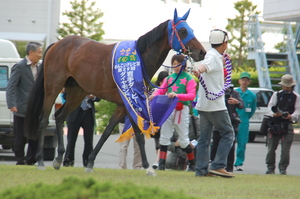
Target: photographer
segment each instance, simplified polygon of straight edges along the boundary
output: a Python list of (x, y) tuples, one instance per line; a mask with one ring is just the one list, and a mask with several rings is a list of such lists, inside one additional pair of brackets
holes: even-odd
[[(227, 164), (226, 171), (229, 172), (233, 172), (233, 168), (235, 152), (235, 140), (238, 130), (239, 123), (241, 122), (238, 114), (236, 110), (237, 109), (243, 109), (244, 107), (244, 103), (240, 96), (239, 92), (238, 92), (234, 90), (233, 85), (230, 85), (232, 86), (228, 88), (225, 93), (225, 101), (229, 116), (230, 116), (231, 122), (232, 125), (235, 133), (235, 138), (234, 136), (233, 144), (227, 158)], [(211, 161), (213, 161), (215, 157), (216, 152), (218, 148), (219, 142), (221, 138), (219, 131), (216, 129), (214, 129), (213, 134), (213, 140), (211, 148)], [(224, 76), (226, 79), (227, 72), (228, 71), (224, 70)]]
[(289, 164), (290, 150), (294, 135), (292, 121), (298, 121), (300, 114), (300, 97), (297, 93), (293, 92), (296, 83), (293, 79), (292, 75), (286, 74), (281, 77), (281, 82), (277, 83), (282, 86), (282, 90), (273, 94), (268, 105), (268, 108), (273, 111), (269, 114), (275, 118), (279, 119), (283, 126), (287, 119), (289, 121), (284, 130), (285, 132), (280, 135), (276, 132), (269, 131), (268, 136), (268, 150), (266, 158), (267, 170), (266, 174), (275, 174), (275, 160), (276, 156), (275, 152), (281, 138), (281, 156), (280, 161), (278, 166), (281, 175), (285, 175), (287, 174), (286, 170)]

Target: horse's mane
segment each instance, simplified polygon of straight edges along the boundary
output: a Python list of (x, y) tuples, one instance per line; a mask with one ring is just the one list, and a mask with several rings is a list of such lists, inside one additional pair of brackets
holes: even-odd
[(137, 48), (141, 54), (142, 53), (145, 52), (147, 49), (148, 48), (155, 42), (162, 37), (165, 32), (166, 27), (167, 29), (168, 21), (170, 20), (167, 20), (156, 27), (152, 30), (140, 37), (139, 38), (137, 41)]

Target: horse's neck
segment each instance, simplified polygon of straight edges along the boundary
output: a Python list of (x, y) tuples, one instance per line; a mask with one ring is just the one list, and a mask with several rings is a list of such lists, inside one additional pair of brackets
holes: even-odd
[(168, 48), (157, 50), (155, 48), (153, 49), (150, 48), (147, 52), (148, 53), (144, 53), (144, 55), (143, 60), (146, 71), (150, 79), (153, 77), (156, 72), (161, 66), (165, 60), (169, 52), (170, 48)]

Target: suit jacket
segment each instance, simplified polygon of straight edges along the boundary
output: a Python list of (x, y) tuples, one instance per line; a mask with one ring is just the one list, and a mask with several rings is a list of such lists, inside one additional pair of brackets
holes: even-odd
[[(12, 67), (10, 76), (6, 90), (6, 95), (7, 105), (9, 109), (13, 107), (17, 107), (18, 111), (13, 113), (17, 116), (24, 117), (25, 117), (25, 113), (27, 108), (27, 99), (31, 89), (34, 83), (34, 78), (31, 69), (30, 65), (27, 65), (27, 59), (25, 58), (19, 62)], [(40, 67), (38, 65), (37, 69), (39, 73), (39, 71)]]
[[(82, 110), (82, 109), (81, 106), (77, 107), (74, 111), (70, 113), (66, 120), (68, 123), (73, 122), (75, 121), (78, 116), (79, 112), (80, 114), (80, 110)], [(96, 102), (100, 101), (100, 98), (96, 97), (95, 99), (90, 99), (89, 102), (92, 108), (90, 108), (92, 112), (92, 115), (94, 123), (95, 125), (95, 107), (94, 102)]]

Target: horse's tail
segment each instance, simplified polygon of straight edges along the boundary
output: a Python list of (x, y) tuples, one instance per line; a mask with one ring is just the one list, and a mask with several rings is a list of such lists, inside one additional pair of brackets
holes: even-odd
[(39, 131), (40, 120), (43, 116), (44, 91), (44, 63), (46, 55), (46, 54), (50, 48), (54, 43), (53, 42), (46, 50), (44, 54), (44, 58), (41, 64), (40, 69), (38, 75), (29, 95), (27, 103), (27, 108), (25, 116), (24, 129), (24, 134), (28, 139), (32, 139), (34, 140), (38, 139)]

